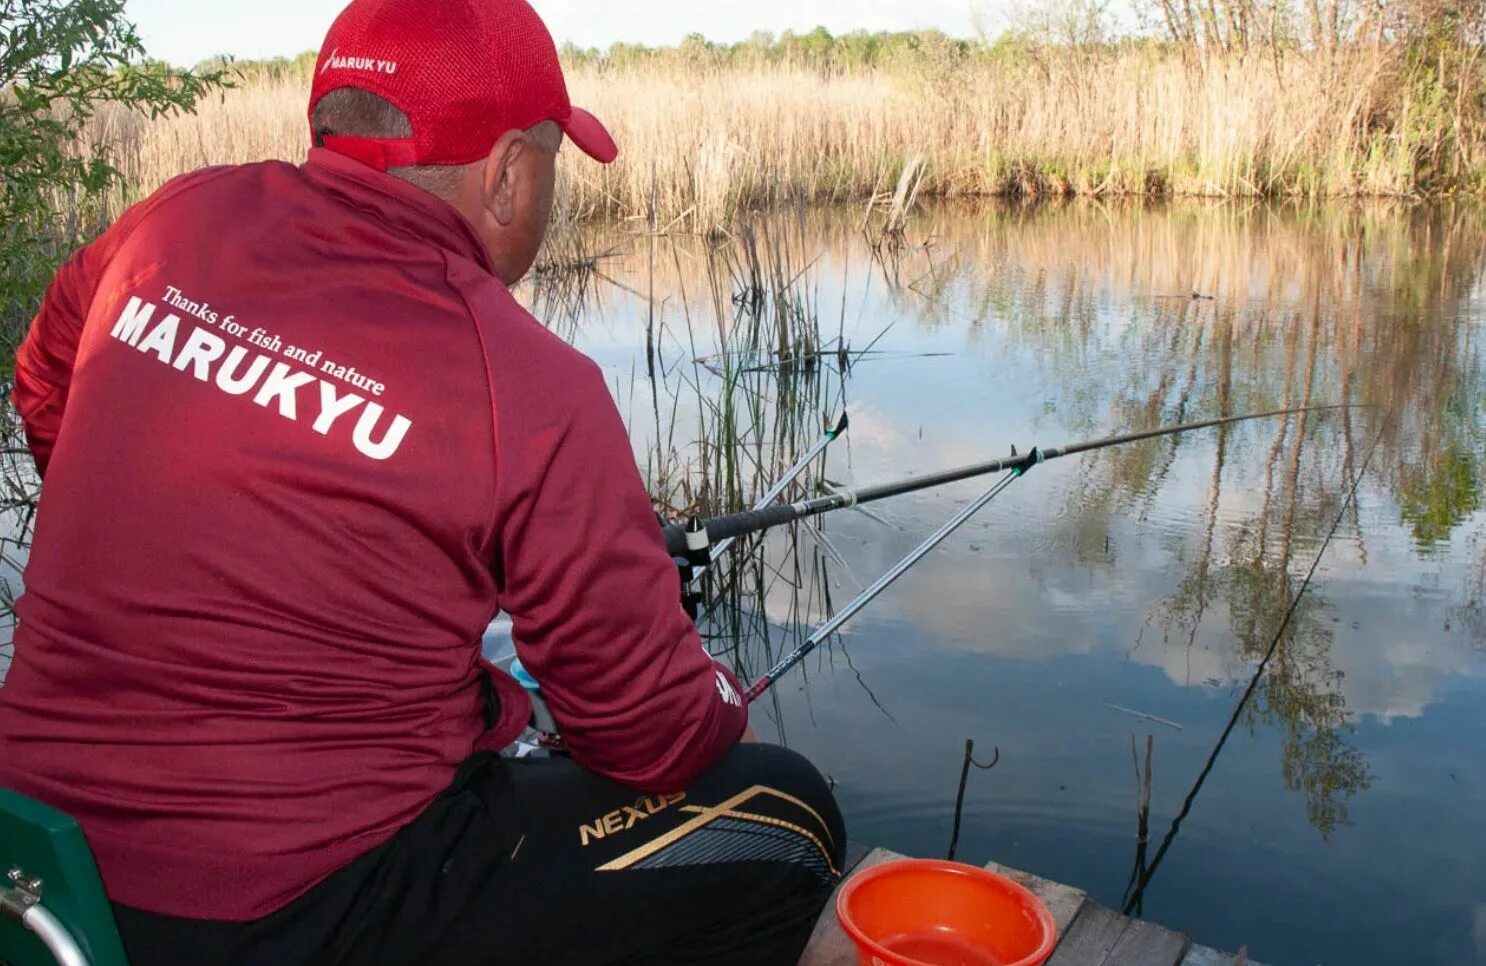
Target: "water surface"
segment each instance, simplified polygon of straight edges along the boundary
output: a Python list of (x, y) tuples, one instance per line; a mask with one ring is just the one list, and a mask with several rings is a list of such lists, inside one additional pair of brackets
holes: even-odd
[[(1132, 747), (1155, 737), (1143, 915), (1265, 963), (1486, 962), (1486, 558), (1482, 542), (1482, 269), (1486, 224), (1473, 208), (1290, 208), (1189, 204), (1169, 207), (954, 208), (920, 213), (897, 244), (863, 230), (861, 212), (801, 212), (741, 226), (735, 238), (652, 237), (624, 226), (586, 236), (576, 249), (604, 252), (595, 275), (528, 288), (537, 310), (605, 366), (660, 505), (675, 511), (741, 507), (845, 406), (853, 427), (807, 483), (869, 484), (1091, 436), (1255, 410), (1348, 402), (1358, 409), (1249, 423), (1047, 464), (1020, 480), (866, 610), (754, 711), (755, 726), (809, 755), (834, 781), (854, 837), (917, 855), (946, 853), (965, 738), (998, 766), (969, 776), (957, 857), (998, 861), (1078, 886), (1117, 909), (1135, 892), (1139, 785)], [(713, 650), (755, 674), (983, 489), (982, 479), (876, 505), (878, 519), (851, 511), (735, 551), (714, 593), (723, 601), (708, 624)], [(1154, 870), (1148, 868), (1189, 795), (1187, 813)], [(1284, 633), (1281, 622), (1316, 567)]]

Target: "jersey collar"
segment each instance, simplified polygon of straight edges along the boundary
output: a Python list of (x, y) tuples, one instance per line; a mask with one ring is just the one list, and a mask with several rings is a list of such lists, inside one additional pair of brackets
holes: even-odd
[(475, 229), (454, 207), (442, 199), (403, 180), (375, 170), (345, 156), (323, 148), (312, 148), (301, 170), (311, 179), (358, 209), (369, 212), (389, 226), (424, 239), (472, 260), (492, 274), (494, 270), (487, 250)]

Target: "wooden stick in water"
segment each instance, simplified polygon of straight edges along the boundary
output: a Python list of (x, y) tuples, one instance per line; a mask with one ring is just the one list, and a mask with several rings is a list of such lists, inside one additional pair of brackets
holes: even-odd
[(999, 760), (999, 747), (994, 748), (992, 761), (983, 765), (973, 759), (973, 739), (966, 738), (964, 754), (955, 805), (953, 824), (952, 837), (947, 854), (947, 860), (954, 861), (960, 830), (964, 798), (969, 770), (972, 764), (983, 771), (995, 767)]

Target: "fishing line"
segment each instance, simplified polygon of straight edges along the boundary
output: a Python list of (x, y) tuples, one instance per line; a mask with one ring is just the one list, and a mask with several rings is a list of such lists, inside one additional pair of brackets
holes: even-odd
[(1127, 915), (1142, 900), (1144, 891), (1174, 840), (1184, 819), (1190, 812), (1201, 789), (1264, 674), (1308, 589), (1316, 571), (1350, 506), (1355, 503), (1357, 491), (1384, 430), (1380, 429), (1373, 441), (1339, 511), (1298, 591), (1293, 598), (1263, 658), (1233, 711), (1227, 724), (1182, 805), (1161, 845), (1149, 865), (1142, 871), (1137, 888), (1125, 903), (1121, 913)]

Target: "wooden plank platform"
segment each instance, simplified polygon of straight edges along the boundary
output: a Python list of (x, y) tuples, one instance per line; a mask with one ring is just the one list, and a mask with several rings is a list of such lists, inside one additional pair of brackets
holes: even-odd
[[(1188, 937), (1149, 922), (1128, 918), (1089, 899), (1082, 890), (991, 862), (986, 867), (1023, 884), (1046, 904), (1057, 926), (1059, 942), (1046, 966), (1261, 966), (1251, 960), (1191, 943)], [(857, 966), (856, 950), (837, 923), (833, 901), (823, 912), (799, 966)], [(847, 875), (902, 856), (886, 849), (847, 848)]]
[(1130, 919), (1093, 902), (1086, 901), (1071, 928), (1063, 933), (1047, 966), (1179, 966), (1190, 944), (1186, 937), (1151, 923)]
[[(855, 947), (840, 926), (835, 915), (834, 896), (822, 912), (811, 938), (798, 966), (857, 966), (858, 961)], [(842, 882), (853, 873), (901, 856), (881, 848), (854, 853), (850, 845), (847, 850), (845, 875)]]
[(1063, 935), (1087, 901), (1084, 891), (992, 862), (987, 864), (986, 868), (1012, 879), (1027, 888), (1047, 906), (1054, 919), (1059, 935)]

